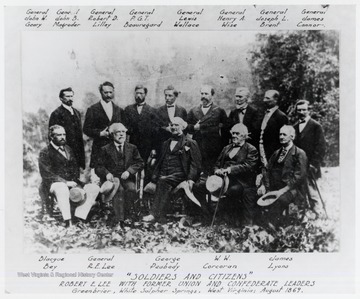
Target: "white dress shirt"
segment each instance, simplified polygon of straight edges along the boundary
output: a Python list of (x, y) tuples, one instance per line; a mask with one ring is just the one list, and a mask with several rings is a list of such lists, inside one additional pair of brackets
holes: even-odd
[(100, 101), (100, 102), (109, 120), (111, 121), (113, 114), (113, 108), (112, 101), (106, 102), (103, 100)]
[(304, 120), (304, 121), (299, 123), (299, 132), (301, 133), (306, 125), (310, 118), (310, 116), (307, 116)]
[(64, 104), (62, 104), (63, 107), (68, 110), (71, 114), (72, 115), (74, 115), (74, 112), (72, 107)]
[(67, 155), (66, 154), (65, 149), (63, 146), (64, 150), (61, 149), (61, 147), (54, 144), (52, 140), (50, 143), (53, 147), (53, 148), (59, 152), (61, 154), (67, 159), (68, 159)]
[(279, 107), (277, 106), (274, 107), (270, 109), (267, 109), (267, 111), (263, 119), (261, 126), (261, 130), (265, 130), (266, 126), (268, 121), (272, 115)]

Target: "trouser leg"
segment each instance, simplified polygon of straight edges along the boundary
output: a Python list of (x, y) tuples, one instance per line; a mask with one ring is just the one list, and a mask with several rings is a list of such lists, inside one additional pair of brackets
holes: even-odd
[(156, 188), (153, 205), (151, 209), (151, 214), (156, 218), (161, 218), (165, 216), (165, 211), (169, 200), (170, 194), (173, 188), (166, 180), (167, 179), (160, 178), (156, 186)]
[(136, 187), (134, 182), (130, 180), (121, 180), (121, 185), (123, 186), (124, 190), (124, 214), (126, 217), (127, 219), (129, 216), (129, 212), (133, 209), (135, 213), (136, 212), (135, 208), (136, 210), (135, 203), (137, 198), (135, 197), (137, 196), (136, 191)]
[(282, 195), (270, 206), (269, 215), (270, 217), (269, 222), (277, 226), (283, 219), (283, 215), (284, 210), (288, 208), (290, 203), (293, 201), (293, 195), (288, 191)]
[(196, 183), (193, 187), (193, 192), (195, 197), (197, 198), (201, 205), (201, 207), (195, 206), (195, 204), (193, 205), (194, 209), (200, 210), (202, 214), (202, 217), (207, 221), (211, 220), (212, 214), (210, 203), (207, 201), (206, 197), (208, 196), (208, 192), (206, 188), (206, 179), (201, 179), (200, 181)]
[(75, 216), (84, 220), (86, 220), (87, 217), (92, 207), (95, 203), (95, 202), (100, 190), (99, 186), (95, 184), (88, 184), (83, 187), (86, 194), (86, 199), (84, 203), (76, 208), (75, 211)]
[(124, 221), (125, 214), (124, 209), (124, 188), (120, 183), (120, 185), (116, 193), (113, 198), (113, 206), (115, 215), (115, 219), (117, 222), (122, 221)]
[(257, 209), (256, 200), (257, 196), (256, 193), (256, 189), (254, 188), (244, 188), (244, 190), (242, 198), (242, 202), (243, 208), (242, 210), (243, 220), (245, 224), (252, 224), (254, 219), (254, 215), (256, 214), (256, 207)]
[(315, 183), (316, 182), (308, 178), (308, 183), (309, 199), (310, 205), (314, 212), (319, 215), (323, 215), (324, 214), (324, 210), (319, 193), (316, 188)]
[(60, 211), (64, 220), (70, 220), (71, 218), (71, 214), (69, 196), (69, 189), (65, 183), (63, 182), (56, 182), (51, 185), (50, 189), (50, 193), (54, 194), (57, 200)]

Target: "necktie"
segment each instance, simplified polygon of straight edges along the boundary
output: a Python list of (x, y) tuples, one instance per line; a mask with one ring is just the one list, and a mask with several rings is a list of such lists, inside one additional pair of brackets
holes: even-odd
[(278, 158), (278, 163), (281, 163), (284, 159), (285, 158), (287, 153), (287, 149), (283, 147), (280, 154)]
[(116, 146), (118, 152), (122, 154), (123, 154), (123, 145), (118, 145), (120, 146)]
[(64, 146), (59, 146), (58, 150), (67, 160), (67, 157)]
[(145, 105), (145, 103), (141, 103), (136, 105), (138, 106), (136, 107), (141, 107)]
[(210, 105), (205, 105), (207, 106), (203, 105), (202, 108), (207, 108), (211, 107), (212, 104), (208, 104)]

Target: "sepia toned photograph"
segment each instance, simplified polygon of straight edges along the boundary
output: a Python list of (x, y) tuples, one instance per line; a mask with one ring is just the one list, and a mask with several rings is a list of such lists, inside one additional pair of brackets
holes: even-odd
[(82, 5), (65, 1), (61, 4), (16, 6), (14, 2), (4, 8), (4, 81), (5, 155), (4, 246), (5, 252), (4, 293), (14, 295), (45, 294), (146, 297), (151, 295), (182, 296), (266, 295), (293, 294), (308, 298), (318, 294), (351, 298), (358, 292), (356, 272), (357, 232), (355, 124), (356, 120), (356, 5), (315, 4), (246, 4), (148, 3), (105, 3)]
[(155, 253), (282, 253), (339, 252), (341, 244), (340, 179), (340, 95), (339, 30), (302, 30), (240, 31), (141, 31), (90, 32), (82, 31), (43, 32), (27, 31), (21, 35), (21, 72), (23, 160), (23, 241), (25, 253), (51, 254), (94, 253), (98, 254)]

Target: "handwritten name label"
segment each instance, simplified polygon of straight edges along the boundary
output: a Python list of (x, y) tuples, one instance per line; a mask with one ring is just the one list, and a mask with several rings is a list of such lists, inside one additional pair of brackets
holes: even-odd
[(293, 259), (292, 257), (281, 256), (279, 256), (276, 255), (269, 258), (270, 264), (267, 268), (272, 270), (270, 271), (275, 271), (281, 269), (288, 269)]
[(313, 10), (303, 9), (301, 12), (302, 17), (300, 22), (298, 24), (297, 22), (297, 27), (306, 28), (324, 28), (325, 26), (324, 22), (326, 13), (327, 13), (328, 7), (326, 7), (326, 8), (318, 10)]
[(260, 12), (260, 16), (256, 18), (256, 20), (261, 28), (275, 28), (279, 27), (280, 23), (287, 22), (288, 20), (286, 15), (288, 11), (287, 7), (286, 9), (279, 10), (275, 10), (263, 9)]
[(53, 271), (56, 269), (57, 269), (59, 263), (61, 263), (65, 261), (65, 258), (61, 257), (53, 257), (41, 256), (38, 261), (41, 263), (42, 263), (42, 268), (45, 270), (49, 270)]
[(126, 28), (137, 28), (144, 29), (155, 28), (159, 28), (163, 25), (163, 21), (157, 22), (152, 22), (152, 18), (154, 15), (156, 11), (155, 7), (154, 9), (147, 10), (143, 10), (131, 9), (129, 13), (130, 19), (126, 21), (123, 27)]
[(220, 10), (219, 15), (217, 19), (217, 22), (221, 24), (221, 27), (232, 28), (236, 28), (239, 22), (241, 22), (245, 21), (245, 15), (246, 9), (240, 10), (229, 10), (224, 9)]
[(171, 270), (176, 271), (180, 268), (179, 261), (180, 263), (180, 258), (178, 257), (166, 257), (158, 256), (154, 259), (156, 260), (150, 265), (150, 269), (154, 270)]
[(116, 7), (112, 9), (103, 10), (97, 9), (91, 9), (89, 17), (86, 19), (91, 22), (92, 26), (92, 27), (109, 29), (112, 24), (114, 24), (112, 23), (118, 21), (118, 17), (115, 13), (116, 11)]
[(114, 255), (110, 257), (96, 257), (90, 256), (88, 259), (90, 262), (87, 267), (87, 269), (108, 270), (112, 270), (115, 269), (115, 265), (111, 263), (114, 261), (114, 257), (115, 257)]
[(197, 10), (188, 10), (180, 9), (177, 11), (178, 19), (175, 23), (173, 27), (188, 28), (196, 28), (200, 26), (199, 20), (200, 16), (204, 13), (204, 8)]
[(25, 21), (25, 27), (34, 28), (40, 28), (46, 21), (48, 17), (49, 9), (39, 10), (33, 9), (29, 9), (26, 11), (26, 15), (24, 19)]
[(58, 9), (56, 12), (55, 22), (53, 23), (53, 27), (56, 27), (61, 29), (68, 28), (78, 27), (80, 26), (78, 14), (79, 14), (80, 9), (72, 10)]

